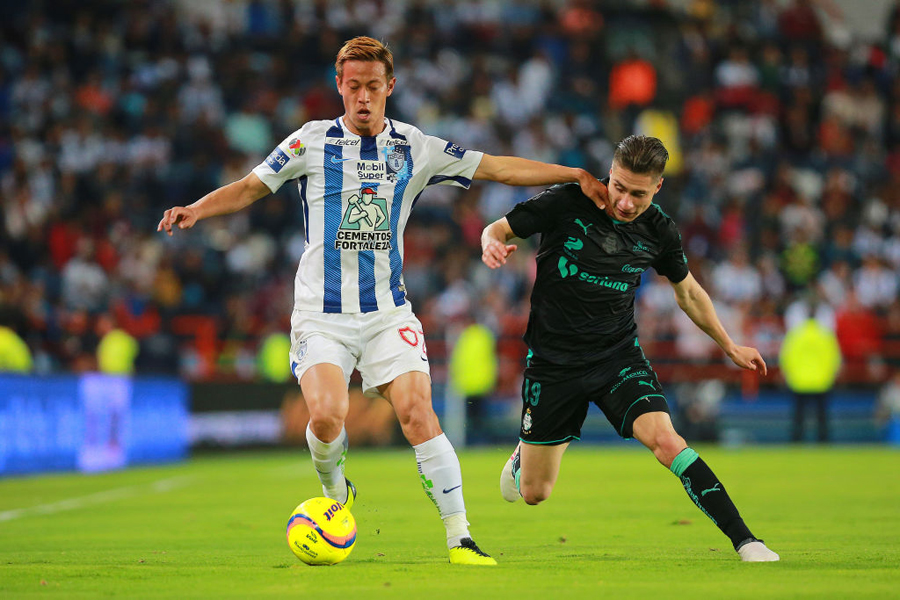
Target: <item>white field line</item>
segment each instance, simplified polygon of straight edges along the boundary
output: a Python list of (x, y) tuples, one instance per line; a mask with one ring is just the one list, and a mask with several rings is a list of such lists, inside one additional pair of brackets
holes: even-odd
[(147, 484), (115, 488), (84, 496), (66, 499), (55, 502), (0, 512), (0, 522), (10, 521), (19, 518), (38, 515), (47, 515), (65, 511), (74, 510), (94, 505), (112, 502), (147, 493), (164, 493), (190, 484), (194, 477), (190, 476), (179, 476), (160, 480)]

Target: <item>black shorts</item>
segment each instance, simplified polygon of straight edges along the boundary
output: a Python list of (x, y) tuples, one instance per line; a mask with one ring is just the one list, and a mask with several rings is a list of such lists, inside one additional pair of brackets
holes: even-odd
[(656, 374), (638, 345), (614, 357), (594, 365), (562, 366), (544, 362), (531, 356), (525, 370), (522, 391), (523, 405), (520, 438), (525, 443), (555, 445), (578, 439), (591, 401), (599, 407), (620, 436), (627, 439), (633, 436), (633, 423), (638, 416), (651, 412), (670, 412), (666, 398)]

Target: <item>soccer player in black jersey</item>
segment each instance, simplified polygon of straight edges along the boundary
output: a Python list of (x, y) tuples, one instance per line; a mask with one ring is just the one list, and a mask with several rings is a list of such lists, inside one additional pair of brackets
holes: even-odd
[(547, 500), (557, 479), (562, 456), (570, 441), (578, 439), (590, 402), (597, 404), (622, 438), (636, 438), (653, 452), (657, 459), (679, 477), (689, 497), (729, 538), (743, 561), (779, 561), (779, 556), (751, 533), (716, 475), (674, 429), (663, 389), (638, 342), (634, 311), (635, 290), (645, 269), (652, 268), (671, 282), (679, 307), (741, 368), (767, 373), (766, 365), (756, 348), (736, 345), (722, 325), (708, 295), (690, 273), (677, 226), (667, 214), (651, 201), (662, 186), (668, 152), (657, 138), (632, 135), (617, 144), (609, 177), (605, 205), (590, 200), (573, 184), (557, 185), (515, 207), (504, 217), (486, 227), (482, 236), (483, 260), (490, 268), (499, 268), (517, 247), (508, 241), (541, 233), (529, 322), (524, 338), (529, 348), (524, 376), (520, 442), (501, 473), (501, 490), (505, 499), (512, 502), (520, 496), (531, 505)]

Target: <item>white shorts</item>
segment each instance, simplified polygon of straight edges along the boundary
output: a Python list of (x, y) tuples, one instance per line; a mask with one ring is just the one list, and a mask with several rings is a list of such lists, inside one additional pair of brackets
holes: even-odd
[(294, 309), (291, 320), (291, 345), (290, 358), (292, 372), (299, 382), (306, 370), (315, 365), (324, 363), (337, 365), (341, 368), (348, 386), (354, 367), (360, 372), (363, 382), (363, 392), (370, 397), (380, 397), (377, 387), (390, 382), (404, 373), (415, 371), (430, 373), (422, 325), (412, 311), (410, 303), (403, 306), (369, 313), (332, 314)]

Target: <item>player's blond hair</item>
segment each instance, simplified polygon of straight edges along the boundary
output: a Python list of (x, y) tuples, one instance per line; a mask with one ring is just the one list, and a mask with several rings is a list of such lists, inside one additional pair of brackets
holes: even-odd
[(380, 62), (384, 64), (386, 77), (388, 81), (392, 80), (394, 71), (392, 54), (385, 44), (373, 38), (365, 36), (358, 36), (346, 42), (337, 54), (335, 67), (338, 78), (342, 80), (343, 70), (343, 64), (347, 61), (353, 60), (369, 62)]

